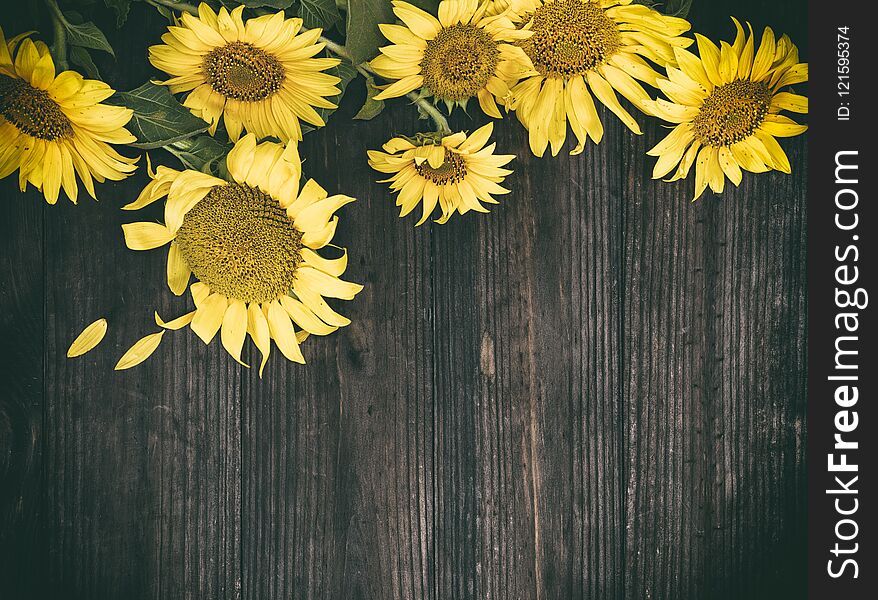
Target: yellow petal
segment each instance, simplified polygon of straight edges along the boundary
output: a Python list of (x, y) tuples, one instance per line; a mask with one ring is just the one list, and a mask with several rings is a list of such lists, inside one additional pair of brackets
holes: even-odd
[(293, 326), (289, 316), (276, 299), (269, 304), (266, 315), (272, 339), (274, 339), (279, 349), (288, 360), (302, 364), (306, 363), (297, 342), (295, 335)]
[(774, 33), (770, 27), (765, 27), (760, 45), (755, 56), (751, 73), (751, 79), (754, 81), (761, 81), (770, 71), (774, 58), (776, 46)]
[(322, 320), (328, 324), (340, 327), (349, 325), (351, 321), (333, 310), (318, 293), (304, 289), (300, 286), (296, 286), (294, 290), (299, 299), (317, 316)]
[(722, 85), (723, 80), (720, 74), (720, 51), (713, 42), (704, 36), (696, 33), (695, 36), (697, 41), (701, 63), (708, 78), (713, 85), (717, 86)]
[(729, 83), (733, 81), (737, 78), (738, 68), (738, 55), (734, 52), (732, 48), (728, 43), (723, 41), (721, 44), (721, 50), (719, 68), (720, 75), (723, 83)]
[(169, 242), (174, 238), (174, 234), (163, 225), (157, 223), (143, 222), (137, 222), (122, 225), (127, 247), (133, 250), (147, 250), (156, 248)]
[(228, 300), (224, 295), (217, 293), (213, 293), (204, 300), (198, 308), (191, 324), (191, 328), (202, 340), (205, 344), (209, 344), (221, 326), (226, 309), (228, 305)]
[(316, 202), (301, 210), (295, 218), (294, 224), (300, 230), (306, 233), (321, 231), (326, 227), (333, 214), (342, 206), (354, 201), (355, 199), (351, 197), (342, 195), (335, 195)]
[(771, 110), (786, 110), (798, 113), (807, 113), (809, 103), (807, 97), (787, 92), (780, 92), (773, 97), (771, 101)]
[(774, 163), (775, 168), (787, 174), (791, 173), (791, 166), (787, 156), (775, 138), (771, 135), (757, 129), (754, 133), (757, 139), (759, 139), (768, 151)]
[(739, 185), (742, 179), (742, 171), (730, 149), (726, 147), (720, 147), (718, 153), (719, 164), (722, 170), (729, 179), (735, 186)]
[(340, 276), (346, 269), (348, 259), (346, 250), (343, 251), (343, 255), (339, 258), (335, 259), (328, 259), (321, 256), (309, 248), (303, 248), (300, 252), (305, 264), (316, 268), (324, 272), (334, 276)]
[(761, 130), (775, 137), (791, 137), (806, 132), (809, 126), (796, 123), (790, 119), (781, 115), (769, 115), (760, 127)]
[(180, 250), (177, 242), (171, 242), (168, 257), (167, 270), (168, 286), (175, 295), (180, 296), (185, 292), (191, 273), (191, 271)]
[(246, 180), (253, 162), (254, 152), (256, 145), (256, 138), (254, 134), (249, 133), (238, 140), (231, 151), (228, 153), (226, 162), (229, 173), (235, 181), (242, 182)]
[(163, 329), (178, 330), (190, 324), (196, 313), (196, 311), (192, 311), (174, 319), (168, 322), (164, 322), (157, 312), (154, 313), (154, 318), (157, 325)]
[(72, 343), (67, 352), (67, 357), (70, 358), (76, 357), (86, 353), (98, 345), (102, 340), (107, 332), (108, 324), (106, 319), (102, 318), (86, 327)]
[(208, 286), (202, 282), (195, 282), (190, 286), (190, 290), (195, 306), (199, 307), (210, 294), (210, 290)]
[(271, 346), (270, 341), (270, 332), (268, 324), (264, 314), (259, 305), (255, 303), (251, 303), (248, 308), (248, 319), (247, 330), (260, 352), (262, 356), (259, 373), (261, 377), (270, 353)]
[(642, 132), (639, 126), (632, 116), (621, 106), (615, 94), (611, 85), (602, 77), (597, 73), (593, 71), (588, 71), (586, 75), (589, 86), (599, 100), (608, 108), (632, 131), (639, 136)]
[(441, 26), (439, 21), (434, 17), (428, 13), (412, 5), (405, 2), (394, 2), (394, 12), (408, 27), (414, 34), (426, 40), (432, 39), (438, 32)]
[(337, 278), (307, 266), (300, 266), (296, 273), (296, 280), (306, 287), (323, 296), (348, 300), (352, 300), (363, 288), (362, 285), (341, 280)]
[(227, 309), (223, 318), (221, 332), (221, 340), (224, 347), (233, 358), (242, 365), (248, 366), (240, 360), (241, 352), (246, 335), (248, 319), (246, 305), (241, 301), (236, 299), (232, 299)]
[(149, 357), (159, 346), (165, 332), (161, 331), (144, 337), (137, 341), (120, 359), (115, 367), (115, 370), (124, 370), (135, 366), (141, 363)]
[(280, 303), (291, 319), (303, 329), (314, 335), (328, 335), (337, 329), (337, 327), (327, 325), (319, 319), (303, 304), (297, 300), (287, 296), (280, 297)]

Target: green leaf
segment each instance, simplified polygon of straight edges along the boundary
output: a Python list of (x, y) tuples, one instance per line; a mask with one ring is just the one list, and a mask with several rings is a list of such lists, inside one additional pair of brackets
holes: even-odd
[(363, 105), (353, 118), (360, 120), (371, 120), (383, 111), (385, 104), (383, 100), (376, 100), (374, 97), (381, 91), (376, 87), (374, 79), (370, 76), (366, 80), (367, 97)]
[[(358, 72), (355, 67), (346, 61), (342, 61), (340, 64), (325, 72), (337, 76), (342, 80), (336, 86), (341, 90), (339, 94), (333, 97), (327, 98), (332, 102), (337, 105), (341, 102), (348, 84), (357, 76)], [(336, 109), (317, 108), (316, 111), (324, 121), (324, 123), (328, 123), (330, 116), (334, 113)], [(312, 131), (317, 128), (303, 122), (301, 126), (303, 134)]]
[(320, 28), (327, 30), (340, 20), (341, 16), (336, 5), (335, 0), (300, 0), (300, 6), (297, 13), (303, 20), (304, 27), (309, 28)]
[(387, 0), (348, 0), (348, 4), (346, 28), (346, 47), (355, 65), (372, 59), (377, 55), (379, 46), (386, 45), (386, 40), (377, 27), (381, 23), (394, 23), (396, 19), (392, 11), (392, 4)]
[(127, 127), (138, 139), (132, 146), (145, 149), (150, 149), (169, 145), (207, 130), (208, 123), (194, 116), (173, 97), (166, 87), (147, 82), (138, 88), (128, 92), (118, 92), (110, 99), (112, 103), (129, 107), (135, 112)]
[(186, 169), (195, 170), (215, 175), (221, 171), (220, 165), (232, 147), (228, 144), (223, 143), (208, 135), (201, 135), (174, 142), (164, 148), (178, 158)]
[(236, 6), (242, 4), (246, 7), (251, 8), (257, 8), (264, 7), (282, 10), (288, 8), (293, 5), (295, 0), (235, 0), (232, 2), (228, 2), (224, 1), (223, 4), (230, 6)]
[(121, 27), (127, 19), (130, 7), (131, 0), (103, 0), (108, 8), (112, 8), (116, 14), (117, 27)]
[(69, 21), (64, 26), (67, 32), (67, 41), (69, 45), (104, 51), (115, 56), (113, 49), (100, 29), (92, 22), (86, 22), (79, 24), (75, 24)]
[(71, 46), (69, 49), (68, 57), (73, 64), (80, 67), (84, 71), (86, 76), (93, 79), (101, 79), (100, 73), (91, 56), (86, 49), (78, 46)]
[(691, 8), (692, 0), (634, 0), (634, 4), (641, 4), (654, 9), (666, 15), (671, 16), (685, 18), (688, 14)]
[(406, 0), (410, 3), (435, 16), (438, 14), (438, 7), (440, 0)]

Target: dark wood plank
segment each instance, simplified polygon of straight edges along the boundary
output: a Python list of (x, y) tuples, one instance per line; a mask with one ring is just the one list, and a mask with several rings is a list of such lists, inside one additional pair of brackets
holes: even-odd
[(480, 443), (475, 454), (484, 478), (476, 484), (476, 493), (489, 498), (478, 518), (484, 536), (502, 549), (499, 556), (487, 542), (477, 597), (518, 598), (621, 597), (622, 546), (620, 420), (621, 399), (617, 374), (620, 325), (619, 292), (621, 233), (621, 170), (614, 151), (622, 130), (606, 110), (600, 113), (606, 128), (604, 144), (578, 156), (569, 156), (570, 142), (558, 157), (538, 159), (528, 153), (525, 132), (511, 127), (499, 128), (499, 147), (518, 153), (516, 173), (508, 180), (514, 191), (488, 219), (481, 220), (478, 246), (463, 251), (476, 253), (477, 331), (468, 331), (457, 324), (450, 334), (481, 341)]
[[(625, 331), (624, 358), (627, 476), (626, 598), (768, 598), (804, 596), (805, 498), (806, 292), (805, 283), (806, 137), (783, 142), (790, 156), (794, 174), (747, 175), (739, 189), (729, 188), (720, 199), (708, 192), (695, 204), (690, 203), (693, 181), (664, 184), (649, 180), (653, 160), (638, 152), (625, 152)], [(769, 5), (759, 2), (736, 3), (735, 7), (695, 3), (692, 14), (693, 28), (715, 39), (730, 39), (729, 13), (751, 21), (757, 33), (770, 24), (777, 34), (789, 33), (807, 60), (804, 8), (793, 0)], [(653, 122), (642, 139), (628, 139), (632, 147), (647, 150), (667, 133)]]
[[(206, 350), (195, 336), (169, 333), (154, 359), (131, 371), (113, 372), (114, 363), (135, 340), (158, 329), (152, 319), (153, 307), (166, 317), (187, 311), (191, 300), (174, 298), (163, 283), (166, 259), (163, 252), (136, 253), (125, 249), (119, 225), (132, 217), (117, 210), (146, 179), (141, 173), (134, 182), (104, 186), (101, 204), (83, 201), (82, 206), (58, 205), (47, 217), (47, 237), (53, 241), (46, 258), (46, 277), (52, 283), (47, 294), (46, 413), (45, 463), (49, 474), (45, 500), (47, 504), (48, 580), (55, 593), (72, 588), (82, 598), (155, 597), (218, 597), (240, 585), (237, 571), (239, 546), (240, 432), (237, 371), (214, 346)], [(65, 357), (66, 348), (82, 327), (101, 316), (108, 318), (111, 329), (99, 349), (73, 361)]]
[(0, 341), (0, 480), (0, 577), (3, 593), (13, 597), (22, 596), (32, 590), (37, 582), (30, 567), (44, 559), (46, 546), (42, 526), (44, 488), (43, 467), (43, 439), (46, 431), (43, 421), (44, 378), (45, 282), (43, 263), (44, 241), (44, 200), (32, 189), (26, 194), (19, 194), (17, 177), (0, 181)]

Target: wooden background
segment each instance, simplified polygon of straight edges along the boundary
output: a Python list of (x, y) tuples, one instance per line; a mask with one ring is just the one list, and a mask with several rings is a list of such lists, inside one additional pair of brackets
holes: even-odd
[[(349, 279), (367, 284), (362, 295), (342, 307), (354, 324), (331, 336), (306, 342), (306, 368), (272, 356), (263, 379), (232, 362), (217, 342), (206, 348), (189, 330), (168, 334), (158, 352), (139, 368), (116, 374), (112, 366), (133, 341), (154, 330), (152, 308), (169, 318), (188, 309), (188, 298), (174, 298), (164, 283), (165, 253), (126, 251), (119, 225), (132, 219), (116, 208), (131, 200), (146, 181), (145, 173), (100, 189), (101, 200), (47, 207), (34, 191), (19, 195), (14, 177), (0, 182), (0, 594), (3, 599), (250, 599), (706, 599), (803, 598), (805, 566), (806, 136), (785, 141), (794, 174), (746, 175), (740, 188), (690, 204), (693, 179), (671, 185), (649, 180), (652, 161), (643, 153), (663, 136), (662, 126), (641, 116), (646, 135), (634, 137), (604, 110), (605, 140), (580, 156), (536, 159), (527, 152), (526, 134), (512, 118), (497, 125), (500, 150), (519, 153), (510, 182), (515, 192), (487, 216), (455, 217), (448, 225), (414, 228), (414, 219), (399, 220), (387, 189), (377, 183), (363, 156), (394, 132), (411, 133), (421, 126), (401, 100), (372, 123), (349, 120), (363, 91), (353, 90), (330, 128), (308, 135), (302, 150), (306, 172), (332, 191), (356, 195), (360, 201), (343, 209), (337, 241), (350, 249)], [(696, 0), (690, 16), (697, 31), (731, 40), (729, 13), (791, 34), (807, 60), (805, 3), (797, 0)], [(134, 5), (128, 26), (112, 35), (119, 63), (104, 62), (110, 82), (130, 90), (151, 75), (144, 54), (163, 27), (144, 5)], [(65, 359), (66, 348), (82, 327), (105, 315), (111, 331), (98, 349), (76, 360)], [(471, 130), (482, 121), (458, 114), (454, 125)]]

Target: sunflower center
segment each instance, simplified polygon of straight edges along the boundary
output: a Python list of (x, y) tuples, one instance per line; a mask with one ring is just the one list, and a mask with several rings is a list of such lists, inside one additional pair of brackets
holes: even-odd
[(556, 0), (545, 3), (528, 16), (532, 19), (533, 36), (518, 43), (532, 61), (536, 70), (543, 75), (567, 78), (593, 70), (615, 53), (621, 45), (619, 29), (615, 22), (607, 16), (598, 3), (588, 0)]
[(214, 90), (227, 98), (250, 102), (264, 100), (279, 90), (285, 78), (285, 69), (276, 57), (249, 43), (236, 41), (214, 49), (204, 57), (203, 68), (208, 82)]
[(465, 177), (467, 173), (466, 163), (463, 157), (446, 149), (443, 162), (438, 168), (433, 168), (425, 161), (415, 167), (418, 174), (437, 185), (453, 184), (462, 181)]
[(73, 129), (70, 121), (57, 104), (46, 91), (33, 87), (23, 80), (0, 74), (0, 115), (24, 133), (44, 140), (51, 141), (72, 135)]
[(245, 302), (270, 302), (289, 292), (293, 285), (297, 268), (301, 262), (302, 232), (295, 228), (290, 218), (275, 199), (255, 188), (235, 183), (214, 188), (187, 213), (176, 237), (176, 242), (189, 266), (198, 279), (208, 285), (211, 290)]
[(769, 110), (771, 99), (770, 90), (766, 83), (740, 79), (717, 87), (704, 102), (699, 113), (693, 120), (693, 126), (696, 137), (705, 145), (715, 147), (732, 145), (750, 136), (762, 123)]
[(421, 64), (425, 87), (437, 98), (452, 101), (462, 101), (474, 96), (485, 87), (490, 78), (495, 72), (499, 59), (499, 45), (486, 31), (471, 24), (458, 23), (440, 30), (434, 39), (428, 41)]

